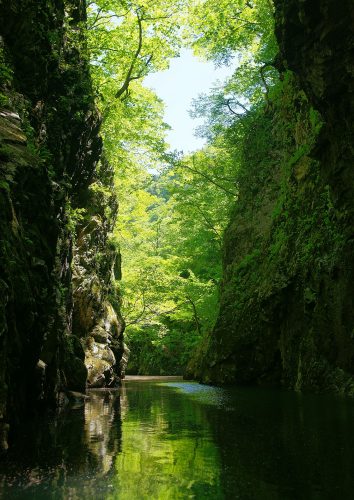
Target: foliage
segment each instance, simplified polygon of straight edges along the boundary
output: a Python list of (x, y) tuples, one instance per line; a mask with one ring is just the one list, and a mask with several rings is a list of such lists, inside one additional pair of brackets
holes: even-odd
[[(116, 287), (122, 295), (122, 308), (127, 324), (126, 337), (131, 349), (131, 371), (143, 373), (180, 373), (203, 335), (211, 331), (217, 316), (223, 233), (229, 219), (231, 209), (238, 195), (237, 177), (242, 160), (242, 148), (250, 110), (262, 105), (277, 74), (271, 65), (276, 51), (273, 32), (272, 4), (266, 0), (255, 0), (251, 2), (224, 0), (218, 3), (207, 0), (128, 1), (99, 0), (90, 3), (87, 24), (88, 44), (97, 101), (103, 116), (103, 136), (106, 157), (116, 172), (116, 187), (120, 202), (120, 214), (111, 240), (120, 246), (123, 258), (123, 280)], [(210, 94), (196, 98), (192, 115), (206, 117), (206, 122), (200, 134), (208, 138), (209, 144), (202, 150), (189, 155), (169, 153), (164, 137), (168, 126), (163, 120), (163, 104), (152, 91), (144, 87), (144, 77), (150, 72), (167, 68), (169, 59), (177, 54), (182, 43), (193, 47), (196, 53), (219, 64), (228, 64), (237, 59), (237, 70), (228, 81), (215, 87)]]
[(218, 284), (221, 274), (221, 235), (228, 218), (228, 212), (234, 195), (221, 188), (215, 189), (210, 172), (211, 153), (200, 152), (192, 158), (178, 159), (169, 157), (170, 163), (159, 176), (151, 174), (145, 182), (145, 189), (135, 189), (123, 205), (117, 226), (117, 237), (120, 241), (123, 257), (123, 310), (127, 323), (127, 336), (133, 354), (131, 369), (145, 373), (181, 373), (194, 346), (204, 333), (213, 326), (217, 312), (218, 298)]
[(6, 107), (9, 103), (8, 97), (4, 91), (11, 82), (13, 77), (13, 72), (9, 65), (6, 62), (2, 45), (1, 40), (0, 41), (0, 107)]
[(75, 230), (78, 224), (83, 220), (85, 215), (86, 209), (82, 208), (73, 208), (71, 204), (69, 198), (68, 200), (67, 198), (65, 207), (66, 211), (66, 226), (68, 230), (74, 234), (75, 234)]
[(189, 18), (189, 24), (186, 34), (188, 40), (199, 54), (204, 55), (220, 64), (228, 63), (235, 57), (243, 53), (253, 52), (259, 54), (257, 59), (265, 61), (274, 55), (273, 14), (274, 9), (271, 0), (254, 0), (250, 1), (240, 0), (221, 0), (217, 2), (210, 0), (196, 0), (190, 3)]
[(214, 86), (209, 95), (203, 94), (194, 100), (192, 115), (198, 117), (203, 116), (207, 118), (206, 125), (199, 130), (200, 135), (204, 136), (211, 140), (245, 115), (252, 108), (263, 105), (264, 101), (269, 99), (269, 91), (277, 80), (278, 74), (274, 67), (274, 62), (277, 51), (277, 46), (274, 34), (273, 6), (271, 0), (255, 0), (250, 2), (242, 0), (223, 0), (219, 2), (206, 0), (191, 2), (188, 28), (185, 32), (185, 36), (197, 54), (212, 60), (218, 65), (225, 64), (237, 66), (234, 73), (227, 81)]
[(135, 102), (130, 98), (139, 92), (135, 84), (150, 72), (167, 68), (169, 58), (177, 55), (180, 44), (178, 35), (180, 22), (180, 13), (183, 6), (183, 0), (125, 1), (98, 0), (89, 4), (89, 15), (87, 25), (89, 48), (95, 85), (103, 107), (106, 113), (127, 99), (131, 106)]

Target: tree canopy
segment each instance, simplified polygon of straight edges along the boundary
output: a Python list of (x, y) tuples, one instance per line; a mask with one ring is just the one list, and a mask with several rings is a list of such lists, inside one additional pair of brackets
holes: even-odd
[[(223, 233), (238, 194), (237, 174), (241, 159), (244, 124), (251, 110), (263, 105), (277, 75), (272, 65), (276, 50), (273, 32), (273, 8), (270, 0), (223, 0), (219, 2), (208, 0), (144, 0), (138, 1), (98, 0), (88, 5), (87, 33), (91, 66), (98, 106), (102, 114), (105, 155), (115, 170), (120, 212), (112, 241), (121, 248), (123, 263), (123, 279), (115, 285), (122, 298), (122, 311), (127, 323), (126, 337), (131, 349), (131, 371), (143, 373), (180, 373), (200, 340), (213, 326), (218, 312), (219, 286), (222, 275), (221, 260)], [(192, 48), (196, 54), (220, 65), (238, 62), (231, 78), (194, 100), (191, 115), (204, 117), (205, 123), (198, 133), (207, 138), (208, 143), (203, 149), (187, 155), (170, 151), (164, 137), (168, 127), (163, 118), (164, 103), (143, 82), (149, 73), (165, 69), (183, 46)]]

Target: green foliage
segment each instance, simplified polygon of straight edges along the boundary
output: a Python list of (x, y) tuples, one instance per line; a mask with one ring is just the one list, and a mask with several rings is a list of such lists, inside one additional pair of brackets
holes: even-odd
[(73, 208), (69, 200), (67, 200), (66, 203), (65, 207), (66, 219), (67, 217), (66, 225), (67, 229), (73, 234), (74, 234), (78, 224), (83, 221), (86, 211), (86, 209), (82, 208)]
[(144, 1), (115, 1), (99, 0), (90, 5), (87, 28), (89, 47), (95, 86), (105, 113), (116, 111), (122, 101), (127, 101), (131, 106), (135, 105), (135, 94), (139, 94), (141, 90), (140, 86), (136, 84), (150, 72), (167, 68), (169, 58), (177, 55), (180, 42), (178, 34), (181, 21), (181, 14), (183, 10), (184, 0), (156, 0), (152, 2)]
[[(209, 0), (128, 1), (99, 0), (89, 4), (87, 32), (92, 74), (98, 104), (103, 116), (103, 134), (106, 157), (115, 170), (115, 180), (121, 211), (111, 240), (120, 244), (123, 260), (123, 280), (116, 288), (122, 295), (122, 311), (127, 323), (126, 338), (132, 352), (130, 370), (142, 373), (181, 373), (189, 358), (201, 338), (213, 328), (218, 311), (222, 240), (238, 191), (241, 179), (255, 174), (243, 168), (243, 144), (257, 109), (261, 109), (278, 75), (271, 65), (277, 51), (273, 31), (273, 11), (271, 2), (264, 0), (250, 2), (225, 0), (217, 3)], [(210, 94), (195, 99), (193, 115), (206, 117), (206, 124), (199, 133), (209, 139), (208, 147), (191, 155), (168, 154), (164, 137), (168, 127), (163, 120), (163, 104), (152, 91), (144, 87), (144, 77), (150, 72), (167, 68), (169, 59), (177, 54), (182, 43), (193, 47), (196, 53), (221, 65), (237, 60), (237, 70), (227, 82), (218, 84)], [(265, 148), (270, 124), (259, 129), (259, 149)], [(98, 184), (91, 188), (108, 200), (109, 194), (101, 192)], [(258, 168), (256, 176), (266, 182), (265, 172)]]
[[(132, 364), (130, 369), (144, 373), (166, 373), (170, 370), (175, 373), (181, 373), (193, 348), (204, 332), (211, 328), (215, 320), (218, 307), (218, 282), (221, 276), (220, 239), (223, 228), (227, 220), (228, 206), (227, 195), (221, 188), (219, 193), (212, 183), (198, 174), (182, 167), (179, 161), (168, 167), (158, 176), (150, 174), (146, 189), (136, 189), (123, 206), (117, 225), (117, 237), (121, 242), (123, 261), (123, 278), (122, 282), (123, 300), (122, 309), (127, 321), (126, 337), (132, 352)], [(198, 162), (198, 173), (202, 164)]]
[(135, 327), (129, 328), (128, 338), (131, 351), (128, 368), (128, 373), (138, 374), (165, 375), (179, 375), (183, 372), (188, 361), (200, 338), (193, 331), (183, 330), (183, 324), (177, 324), (175, 328), (169, 328), (164, 325), (143, 328)]
[(10, 188), (9, 183), (4, 180), (0, 180), (0, 189), (3, 189), (8, 192), (10, 191)]
[(12, 70), (6, 61), (4, 51), (2, 46), (2, 42), (0, 39), (0, 107), (7, 107), (9, 104), (9, 99), (8, 95), (4, 92), (11, 82), (13, 77), (13, 72)]
[[(223, 229), (227, 221), (230, 204), (235, 197), (233, 162), (223, 150), (222, 143), (184, 159), (166, 154), (167, 148), (164, 138), (168, 126), (163, 122), (163, 104), (152, 91), (144, 87), (143, 79), (149, 72), (167, 68), (169, 58), (176, 55), (181, 44), (180, 26), (185, 16), (184, 7), (187, 2), (164, 1), (156, 0), (152, 2), (117, 2), (101, 1), (91, 4), (87, 24), (92, 73), (100, 107), (103, 114), (103, 134), (106, 157), (115, 170), (116, 187), (120, 203), (120, 213), (112, 240), (120, 243), (123, 259), (123, 281), (117, 288), (122, 295), (122, 311), (127, 322), (126, 338), (136, 362), (139, 353), (138, 371), (150, 370), (157, 365), (162, 372), (181, 372), (191, 352), (191, 348), (206, 330), (211, 328), (215, 320), (218, 304), (218, 284), (221, 275), (220, 248)], [(106, 196), (96, 184), (90, 187), (97, 195)]]
[(189, 26), (187, 36), (197, 52), (220, 63), (228, 63), (241, 52), (261, 52), (264, 61), (269, 59), (269, 54), (273, 55), (275, 42), (273, 32), (273, 6), (270, 0), (255, 0), (251, 2), (243, 0), (221, 0), (217, 2), (210, 0), (197, 0), (190, 3)]
[(210, 139), (221, 133), (235, 122), (239, 120), (252, 108), (263, 105), (265, 99), (269, 101), (269, 92), (278, 78), (277, 72), (272, 65), (277, 52), (277, 46), (274, 34), (273, 6), (271, 0), (257, 0), (250, 2), (242, 0), (223, 0), (217, 3), (210, 0), (191, 1), (188, 22), (188, 27), (185, 31), (185, 36), (197, 54), (212, 60), (218, 65), (229, 64), (236, 66), (234, 73), (226, 82), (220, 83), (214, 87), (209, 95), (204, 94), (195, 99), (192, 115), (197, 116), (203, 116), (207, 118), (206, 125), (199, 130), (200, 134)]

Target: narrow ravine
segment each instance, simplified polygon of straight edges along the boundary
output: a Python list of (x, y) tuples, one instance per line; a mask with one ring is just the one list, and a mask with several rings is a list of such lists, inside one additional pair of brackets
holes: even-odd
[[(348, 0), (267, 0), (0, 0), (0, 498), (116, 499), (235, 498), (246, 499), (353, 498), (354, 334), (354, 174), (354, 3)], [(191, 138), (191, 119), (195, 119), (195, 138)]]

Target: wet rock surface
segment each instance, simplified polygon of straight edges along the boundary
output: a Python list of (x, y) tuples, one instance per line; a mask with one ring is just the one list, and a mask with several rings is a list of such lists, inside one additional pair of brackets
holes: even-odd
[[(118, 204), (111, 193), (109, 216), (103, 217), (105, 199), (94, 193), (92, 186), (100, 184), (108, 190), (112, 187), (113, 174), (107, 164), (100, 161), (103, 143), (99, 134), (101, 120), (94, 103), (84, 38), (78, 36), (85, 18), (85, 3), (81, 0), (62, 2), (13, 1), (0, 3), (0, 327), (0, 448), (5, 448), (10, 423), (10, 438), (22, 419), (38, 408), (59, 406), (64, 391), (85, 392), (88, 370), (85, 361), (92, 330), (100, 325), (107, 334), (105, 342), (113, 354), (108, 365), (116, 367), (113, 377), (118, 381), (121, 355), (123, 351), (122, 333), (123, 324), (109, 305), (108, 296), (111, 291), (111, 273), (118, 251), (107, 244), (107, 236), (115, 219)], [(114, 332), (104, 326), (109, 321), (116, 326)]]

